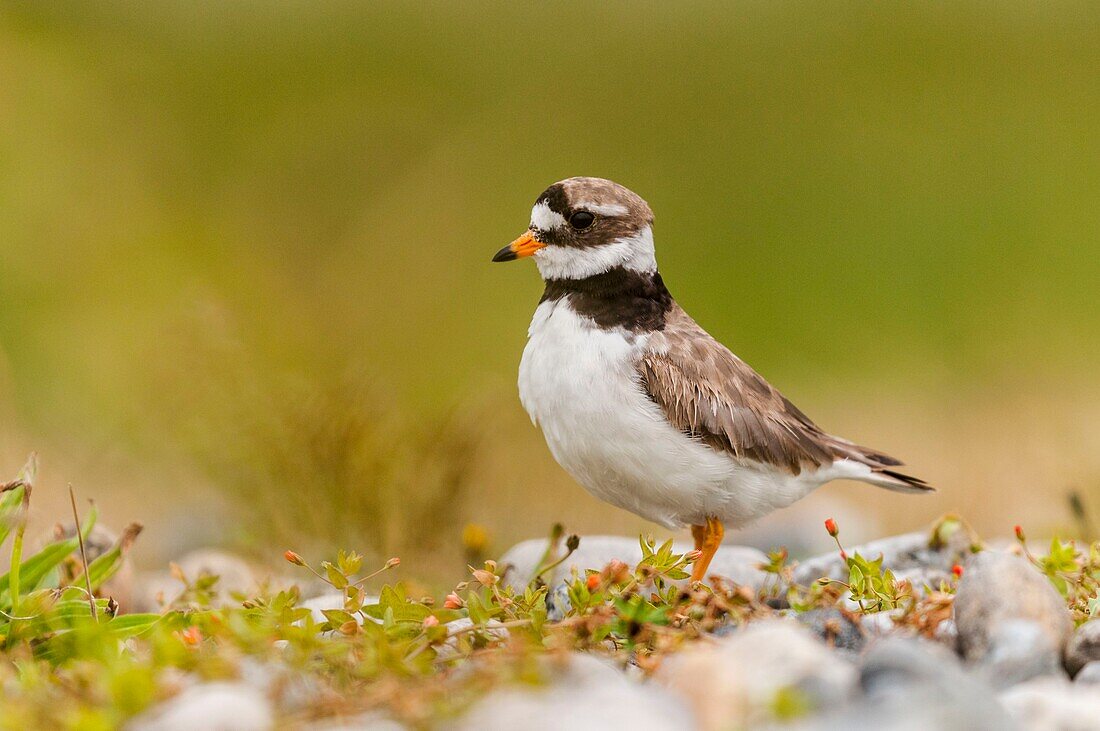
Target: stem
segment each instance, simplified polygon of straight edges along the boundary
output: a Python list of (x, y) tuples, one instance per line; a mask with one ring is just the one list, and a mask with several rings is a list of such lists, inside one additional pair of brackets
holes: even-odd
[(392, 568), (391, 566), (387, 565), (367, 575), (356, 581), (349, 584), (349, 586), (358, 586)]
[(577, 548), (567, 549), (567, 552), (559, 559), (541, 568), (535, 576), (533, 581), (538, 580), (546, 573), (556, 568), (567, 560), (574, 552)]
[(94, 596), (91, 584), (85, 545), (76, 504), (74, 491), (70, 482), (69, 487), (70, 500), (74, 518), (75, 528), (78, 538), (86, 585), (91, 614), (94, 621), (98, 623), (98, 615)]
[(11, 564), (9, 576), (9, 591), (11, 599), (12, 615), (19, 616), (18, 612), (20, 597), (20, 577), (23, 543), (29, 509), (29, 498), (30, 486), (25, 484), (22, 500), (21, 513), (13, 540)]

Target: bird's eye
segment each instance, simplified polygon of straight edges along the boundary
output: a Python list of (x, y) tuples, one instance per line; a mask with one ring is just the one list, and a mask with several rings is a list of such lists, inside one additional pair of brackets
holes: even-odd
[(569, 219), (569, 224), (575, 229), (581, 230), (586, 229), (592, 225), (595, 219), (594, 215), (590, 212), (581, 210), (572, 214)]

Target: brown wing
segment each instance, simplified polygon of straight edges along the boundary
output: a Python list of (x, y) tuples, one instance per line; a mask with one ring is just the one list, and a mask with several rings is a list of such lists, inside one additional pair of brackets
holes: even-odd
[(698, 326), (681, 308), (676, 307), (668, 313), (664, 330), (651, 336), (649, 351), (639, 360), (638, 369), (643, 388), (675, 427), (716, 449), (725, 451), (738, 458), (768, 463), (798, 475), (802, 469), (820, 467), (842, 457), (853, 458), (877, 468), (900, 463), (896, 460), (828, 435), (750, 367)]

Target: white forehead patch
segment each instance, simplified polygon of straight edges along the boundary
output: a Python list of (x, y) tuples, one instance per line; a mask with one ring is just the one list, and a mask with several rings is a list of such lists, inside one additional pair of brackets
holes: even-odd
[(530, 224), (532, 229), (541, 230), (549, 230), (559, 228), (565, 225), (565, 218), (560, 214), (552, 210), (546, 202), (540, 200), (532, 209)]
[(630, 212), (625, 206), (613, 203), (599, 204), (588, 201), (580, 201), (576, 207), (594, 213), (607, 216), (622, 216)]

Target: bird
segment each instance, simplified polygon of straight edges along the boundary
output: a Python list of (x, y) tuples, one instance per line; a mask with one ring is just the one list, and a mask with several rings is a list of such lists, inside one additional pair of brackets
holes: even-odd
[(802, 498), (833, 479), (849, 479), (904, 493), (933, 493), (926, 481), (895, 470), (902, 462), (886, 454), (825, 432), (753, 369), (701, 327), (672, 297), (657, 268), (651, 207), (638, 194), (608, 179), (574, 176), (550, 185), (534, 202), (527, 231), (492, 256), (493, 263), (532, 257), (545, 286), (531, 322), (518, 373), (519, 399), (559, 465), (593, 496), (669, 529), (691, 528), (695, 549), (691, 582), (702, 582), (728, 527), (738, 528)]

